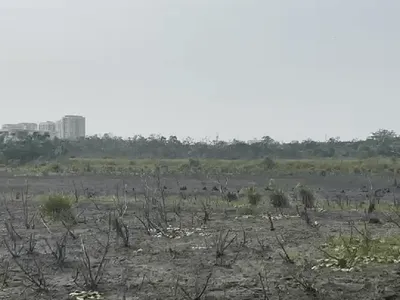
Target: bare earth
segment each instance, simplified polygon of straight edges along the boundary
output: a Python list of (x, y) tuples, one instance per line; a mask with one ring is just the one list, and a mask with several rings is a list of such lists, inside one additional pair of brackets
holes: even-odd
[[(362, 227), (364, 215), (363, 209), (309, 210), (309, 217), (319, 225), (311, 228), (297, 213), (295, 208), (285, 209), (283, 218), (275, 209), (264, 210), (267, 204), (261, 204), (258, 212), (252, 215), (243, 214), (232, 203), (210, 200), (211, 213), (210, 220), (204, 224), (201, 202), (210, 193), (201, 189), (206, 185), (209, 191), (216, 182), (203, 178), (165, 178), (166, 192), (172, 200), (168, 201), (170, 229), (162, 234), (152, 233), (148, 234), (135, 214), (141, 217), (143, 187), (141, 179), (137, 177), (76, 176), (16, 177), (2, 172), (0, 176), (0, 191), (5, 197), (0, 211), (2, 240), (0, 251), (0, 299), (68, 299), (71, 292), (84, 290), (82, 272), (83, 242), (91, 260), (91, 270), (95, 276), (107, 244), (108, 212), (114, 209), (114, 205), (108, 196), (116, 194), (117, 187), (127, 185), (128, 207), (124, 219), (129, 229), (130, 238), (128, 247), (124, 247), (121, 238), (117, 240), (115, 227), (111, 228), (109, 249), (105, 261), (105, 268), (96, 288), (104, 299), (329, 299), (400, 299), (400, 270), (397, 264), (385, 264), (371, 263), (351, 272), (321, 268), (315, 270), (311, 269), (324, 254), (316, 248), (325, 243), (328, 236), (349, 232), (349, 220)], [(56, 249), (56, 242), (61, 240), (67, 231), (61, 223), (36, 215), (34, 229), (25, 229), (22, 200), (16, 198), (16, 193), (25, 189), (27, 179), (29, 187), (29, 216), (33, 216), (39, 209), (38, 196), (52, 192), (73, 193), (75, 185), (81, 195), (80, 200), (74, 207), (79, 222), (70, 228), (71, 234), (67, 235), (66, 260), (59, 264), (49, 248)], [(311, 187), (320, 196), (320, 203), (344, 193), (352, 204), (365, 202), (365, 195), (359, 190), (363, 185), (369, 186), (368, 178), (361, 176), (329, 176), (306, 175), (294, 177), (274, 178), (277, 184), (288, 191), (300, 182)], [(230, 178), (227, 187), (233, 191), (255, 184), (263, 194), (270, 177), (247, 177)], [(374, 235), (386, 236), (400, 233), (400, 228), (387, 220), (383, 213), (377, 213), (382, 224), (367, 224)], [(390, 204), (400, 191), (393, 186), (393, 179), (375, 177), (371, 179), (374, 189), (390, 187), (391, 192), (382, 198), (381, 202)], [(17, 251), (24, 245), (18, 256), (13, 259), (6, 245), (13, 248), (12, 238), (6, 229), (5, 222), (12, 225), (18, 235), (15, 239)], [(222, 255), (217, 255), (218, 239), (224, 238), (227, 233), (227, 243)], [(42, 272), (47, 290), (42, 292), (28, 277), (38, 283)], [(85, 187), (96, 193), (93, 199), (85, 199), (82, 195)], [(294, 265), (286, 261), (278, 239), (282, 243)], [(179, 186), (186, 186), (185, 200), (181, 200)], [(271, 232), (267, 212), (271, 213), (275, 230)], [(36, 242), (33, 252), (29, 254), (29, 238)], [(173, 212), (178, 202), (180, 211)], [(267, 203), (268, 199), (265, 195), (263, 201)], [(80, 271), (76, 279), (76, 270)]]

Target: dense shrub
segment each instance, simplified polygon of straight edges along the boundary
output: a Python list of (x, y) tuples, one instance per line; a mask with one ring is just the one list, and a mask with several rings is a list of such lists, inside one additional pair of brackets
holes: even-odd
[(73, 200), (69, 197), (65, 195), (59, 194), (52, 194), (48, 195), (42, 199), (41, 210), (43, 214), (52, 218), (56, 220), (69, 220), (73, 219), (72, 206)]
[(290, 206), (290, 202), (288, 196), (285, 194), (283, 190), (279, 189), (274, 189), (270, 194), (269, 196), (271, 204), (276, 208), (285, 208)]
[(296, 187), (298, 194), (303, 205), (307, 208), (314, 208), (315, 206), (315, 196), (311, 189), (304, 185), (298, 184)]

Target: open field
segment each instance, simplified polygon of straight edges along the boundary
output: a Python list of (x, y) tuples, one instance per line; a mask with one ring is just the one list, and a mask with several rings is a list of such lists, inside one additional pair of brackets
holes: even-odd
[[(395, 185), (394, 178), (386, 175), (326, 174), (304, 172), (292, 174), (278, 174), (271, 171), (263, 175), (231, 175), (226, 183), (225, 176), (181, 175), (147, 176), (98, 174), (51, 176), (13, 176), (9, 173), (0, 173), (0, 191), (5, 197), (0, 211), (2, 239), (0, 251), (0, 299), (68, 299), (71, 292), (93, 289), (100, 292), (103, 299), (400, 299), (400, 215), (397, 200), (400, 196), (400, 188)], [(71, 202), (72, 207), (60, 215), (48, 214), (43, 208), (50, 195), (61, 197)], [(272, 208), (270, 197), (279, 186), (290, 201), (290, 208)], [(304, 200), (294, 187), (299, 183), (306, 185), (315, 199), (314, 207), (304, 210)], [(246, 189), (254, 185), (262, 199), (258, 202), (250, 205), (251, 193)], [(375, 211), (368, 214), (370, 198), (376, 203)], [(226, 199), (229, 191), (238, 198)], [(272, 177), (275, 183), (265, 190)], [(212, 191), (214, 186), (221, 191)]]
[(299, 160), (281, 159), (276, 160), (262, 159), (255, 160), (189, 159), (139, 159), (135, 160), (108, 158), (97, 159), (89, 158), (78, 158), (62, 159), (57, 162), (33, 164), (21, 167), (15, 169), (26, 174), (40, 174), (44, 175), (57, 173), (76, 174), (130, 175), (134, 175), (143, 172), (148, 172), (152, 170), (157, 166), (161, 168), (164, 173), (169, 174), (191, 176), (197, 174), (259, 175), (269, 173), (276, 175), (283, 175), (303, 173), (311, 173), (320, 174), (324, 172), (327, 174), (364, 174), (366, 173), (391, 175), (400, 173), (400, 163), (395, 159), (381, 158), (380, 157), (368, 159), (303, 159)]

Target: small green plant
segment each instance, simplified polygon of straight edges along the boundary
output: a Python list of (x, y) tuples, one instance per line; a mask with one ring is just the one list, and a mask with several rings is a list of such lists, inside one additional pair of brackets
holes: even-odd
[(41, 210), (43, 214), (52, 218), (56, 220), (69, 220), (73, 219), (72, 207), (73, 199), (65, 195), (59, 194), (52, 194), (46, 196), (42, 201)]
[(276, 208), (286, 208), (290, 206), (290, 202), (288, 197), (284, 192), (282, 189), (274, 189), (269, 196), (271, 204)]
[(383, 238), (367, 238), (363, 236), (340, 236), (338, 237), (330, 237), (327, 242), (320, 249), (324, 254), (325, 258), (318, 261), (320, 263), (314, 268), (325, 267), (332, 268), (335, 270), (339, 270), (339, 269), (351, 271), (358, 265), (363, 265), (371, 263), (382, 263), (386, 264), (391, 263), (400, 263), (400, 237), (396, 236)]
[(258, 204), (261, 200), (262, 199), (262, 195), (256, 191), (258, 190), (253, 186), (247, 189), (247, 197), (249, 204), (254, 206), (258, 205)]

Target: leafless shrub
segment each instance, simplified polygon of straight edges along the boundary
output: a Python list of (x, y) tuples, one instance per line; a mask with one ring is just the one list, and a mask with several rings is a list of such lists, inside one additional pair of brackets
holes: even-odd
[(14, 258), (19, 257), (22, 250), (23, 250), (24, 246), (23, 244), (18, 244), (22, 241), (22, 237), (17, 233), (11, 222), (5, 222), (5, 226), (7, 231), (7, 235), (8, 239), (4, 237), (4, 243), (7, 249), (12, 256)]
[(299, 276), (292, 276), (293, 279), (301, 286), (305, 293), (314, 297), (315, 298), (317, 298), (318, 294), (318, 292), (313, 283), (303, 277)]
[(71, 236), (75, 241), (77, 238), (77, 237), (72, 230), (72, 228), (74, 224), (70, 224), (66, 223), (63, 219), (62, 221), (62, 224), (67, 231), (67, 235), (68, 233), (70, 237)]
[(30, 283), (30, 288), (34, 288), (38, 291), (48, 291), (47, 282), (42, 269), (42, 264), (38, 262), (34, 256), (32, 256), (32, 260), (34, 264), (34, 267), (31, 267), (27, 264), (23, 265), (18, 259), (14, 257), (14, 261), (20, 269), (23, 272), (27, 279)]
[(237, 234), (231, 235), (231, 231), (230, 229), (226, 231), (222, 230), (221, 229), (215, 237), (214, 245), (215, 247), (215, 264), (221, 266), (227, 265), (224, 261), (225, 255), (226, 257), (226, 252), (225, 252), (237, 238)]
[[(128, 280), (132, 278), (132, 272), (131, 272), (126, 268), (125, 268), (122, 273), (122, 279), (121, 279), (123, 287), (122, 296), (122, 300), (130, 299), (132, 298), (127, 298), (127, 294), (132, 290), (133, 286), (129, 283), (128, 284)], [(137, 277), (141, 276), (141, 283), (137, 285), (134, 286), (134, 288), (136, 293), (140, 291), (142, 288), (145, 282), (146, 276), (147, 278), (146, 274), (141, 275), (137, 274)]]
[(61, 238), (57, 240), (56, 241), (54, 246), (51, 246), (51, 245), (47, 239), (44, 239), (51, 253), (56, 260), (57, 265), (62, 265), (65, 261), (67, 254), (66, 250), (67, 246), (67, 237), (68, 231), (65, 235), (64, 233)]
[(199, 276), (196, 277), (194, 289), (194, 293), (191, 293), (186, 290), (180, 283), (179, 285), (179, 279), (178, 277), (176, 286), (182, 291), (184, 295), (184, 299), (191, 300), (201, 300), (204, 296), (213, 273), (212, 270), (207, 276), (204, 283), (200, 287), (199, 282)]
[(84, 286), (93, 290), (95, 290), (101, 280), (104, 273), (104, 269), (107, 261), (106, 259), (110, 246), (110, 240), (112, 225), (112, 216), (110, 212), (108, 220), (108, 225), (107, 240), (104, 246), (103, 253), (99, 264), (95, 267), (93, 263), (89, 253), (83, 240), (81, 240), (81, 247), (82, 253), (80, 266), (77, 270), (74, 281), (78, 286), (78, 279), (80, 274), (82, 275), (84, 282)]
[(166, 203), (166, 190), (162, 181), (159, 168), (156, 168), (153, 178), (149, 178), (146, 174), (142, 174), (142, 181), (144, 188), (144, 192), (143, 217), (136, 216), (146, 229), (149, 234), (153, 229), (160, 232), (164, 235), (168, 226), (168, 217)]
[(312, 222), (310, 217), (308, 213), (307, 207), (305, 205), (302, 212), (300, 212), (300, 210), (298, 206), (296, 204), (296, 209), (298, 214), (301, 218), (305, 220), (306, 224), (312, 227), (316, 227), (316, 224)]

